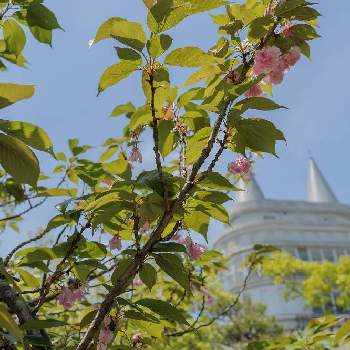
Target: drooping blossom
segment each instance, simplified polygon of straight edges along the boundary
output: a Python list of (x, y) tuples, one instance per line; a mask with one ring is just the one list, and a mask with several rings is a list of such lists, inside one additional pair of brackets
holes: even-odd
[(111, 329), (113, 327), (111, 318), (107, 316), (104, 319), (102, 327), (100, 331), (97, 346), (97, 350), (106, 350), (109, 344), (112, 340), (113, 338), (113, 333)]
[(283, 81), (284, 75), (286, 68), (284, 63), (282, 59), (281, 59), (277, 66), (264, 77), (264, 81), (267, 83), (277, 85), (281, 83)]
[(74, 286), (72, 281), (68, 282), (68, 287), (64, 287), (61, 291), (57, 298), (57, 300), (58, 304), (63, 306), (66, 310), (70, 309), (76, 302), (81, 302), (84, 296), (85, 292), (85, 286), (81, 286), (77, 285), (77, 282), (74, 282)]
[(132, 148), (129, 158), (129, 161), (132, 162), (138, 162), (142, 163), (142, 155), (137, 145), (134, 145)]
[(202, 293), (207, 299), (207, 303), (210, 305), (212, 305), (214, 301), (213, 297), (212, 296), (208, 290), (205, 286), (201, 286), (200, 289), (200, 290)]
[(58, 304), (63, 306), (65, 310), (67, 310), (71, 308), (74, 304), (75, 302), (75, 298), (73, 293), (69, 288), (65, 287), (64, 289), (63, 287), (57, 298), (57, 300)]
[(288, 38), (292, 36), (291, 28), (295, 25), (291, 22), (289, 22), (283, 26), (282, 29), (282, 33), (283, 37)]
[(263, 90), (262, 90), (260, 85), (258, 84), (254, 84), (245, 94), (245, 96), (249, 98), (252, 97), (259, 97), (263, 94)]
[(142, 344), (143, 342), (143, 338), (142, 334), (138, 333), (136, 334), (134, 334), (131, 338), (131, 340), (134, 346), (138, 344)]
[(147, 232), (150, 228), (150, 222), (147, 220), (146, 220), (143, 225), (142, 228), (142, 232)]
[(186, 246), (188, 255), (189, 255), (192, 260), (196, 260), (197, 259), (208, 250), (207, 249), (204, 245), (199, 244), (192, 241), (191, 237), (187, 236), (184, 242)]
[(285, 67), (285, 69), (287, 69), (295, 65), (299, 60), (301, 56), (301, 51), (299, 47), (295, 46), (282, 56), (282, 59), (284, 63)]
[(121, 250), (122, 244), (121, 239), (119, 235), (116, 235), (112, 237), (109, 241), (109, 245), (112, 250), (117, 249), (117, 250)]
[(253, 72), (255, 75), (266, 74), (270, 73), (273, 70), (277, 67), (281, 59), (281, 52), (279, 48), (274, 46), (272, 47), (267, 47), (257, 51), (255, 57), (254, 65), (253, 68)]
[(135, 279), (134, 279), (132, 284), (133, 284), (134, 287), (138, 287), (142, 285), (143, 284), (141, 280), (137, 278)]

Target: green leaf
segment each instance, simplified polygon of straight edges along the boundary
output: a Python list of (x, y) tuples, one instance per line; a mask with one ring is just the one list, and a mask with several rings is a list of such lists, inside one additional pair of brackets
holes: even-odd
[(214, 64), (216, 61), (215, 57), (208, 54), (203, 51), (199, 48), (195, 47), (185, 47), (176, 49), (169, 54), (166, 58), (164, 62), (169, 65), (175, 66), (188, 67), (197, 67)]
[(287, 108), (276, 103), (270, 99), (262, 97), (249, 97), (251, 98), (247, 98), (240, 101), (236, 104), (236, 107), (240, 107), (240, 111), (243, 112), (249, 109), (262, 110), (266, 111), (269, 110), (274, 110), (276, 109)]
[(114, 285), (116, 284), (119, 278), (123, 275), (130, 265), (132, 263), (133, 259), (129, 258), (128, 259), (120, 260), (117, 267), (113, 273), (111, 277), (111, 280)]
[(84, 328), (91, 324), (91, 323), (95, 317), (97, 310), (93, 310), (86, 314), (82, 319), (80, 323), (80, 327), (83, 328)]
[(151, 290), (154, 285), (156, 284), (157, 278), (157, 272), (155, 268), (150, 264), (147, 263), (143, 265), (139, 273), (140, 278), (143, 283)]
[(147, 43), (147, 49), (151, 57), (156, 58), (160, 57), (165, 52), (169, 49), (171, 45), (173, 40), (169, 35), (161, 34), (159, 35), (153, 35), (149, 41)]
[(347, 321), (343, 326), (338, 329), (333, 340), (335, 345), (337, 345), (340, 341), (349, 336), (350, 332), (350, 321)]
[(295, 0), (291, 1), (283, 1), (279, 3), (275, 9), (275, 15), (278, 16), (282, 16), (286, 13), (298, 7), (302, 6), (306, 3), (305, 0)]
[(214, 191), (196, 191), (195, 197), (196, 199), (200, 199), (202, 201), (206, 201), (218, 204), (222, 204), (228, 201), (230, 201), (233, 199), (225, 193), (224, 192)]
[(7, 19), (3, 24), (3, 31), (4, 39), (6, 43), (6, 46), (7, 52), (15, 54), (16, 57), (22, 52), (25, 46), (26, 41), (26, 37), (24, 32), (20, 25), (14, 20), (12, 19)]
[(186, 251), (186, 249), (184, 245), (176, 242), (167, 242), (165, 243), (159, 243), (154, 246), (152, 250), (152, 252), (172, 252), (185, 253)]
[(12, 121), (0, 119), (0, 130), (11, 136), (18, 138), (26, 144), (38, 150), (48, 152), (53, 155), (53, 145), (46, 131), (39, 127), (28, 122)]
[(136, 129), (141, 126), (143, 126), (149, 124), (152, 120), (152, 115), (149, 106), (144, 106), (140, 108), (137, 111), (132, 114), (129, 125), (130, 130), (132, 130)]
[(155, 259), (157, 264), (162, 270), (176, 281), (181, 286), (185, 289), (189, 291), (190, 289), (189, 278), (185, 271), (184, 267), (181, 260), (177, 255), (166, 253), (160, 254), (154, 254)]
[(51, 319), (48, 319), (44, 320), (30, 320), (26, 322), (22, 325), (22, 328), (26, 330), (43, 329), (59, 327), (64, 326), (69, 324), (64, 321)]
[(254, 40), (263, 38), (273, 27), (275, 23), (273, 17), (271, 16), (263, 16), (265, 17), (261, 17), (257, 18), (250, 23), (248, 33), (248, 37), (250, 40)]
[(166, 319), (184, 324), (188, 324), (185, 317), (184, 316), (182, 311), (181, 311), (171, 304), (165, 301), (148, 298), (147, 298), (139, 300), (135, 304), (140, 305), (145, 307), (158, 314), (162, 317)]
[(17, 271), (20, 275), (21, 280), (24, 282), (25, 286), (30, 288), (32, 289), (36, 289), (40, 287), (40, 283), (39, 279), (35, 277), (32, 273), (30, 273), (25, 270), (21, 269), (17, 269)]
[(31, 98), (34, 94), (36, 88), (32, 85), (20, 85), (8, 83), (0, 83), (0, 109), (8, 106), (13, 104), (18, 101), (25, 99)]
[(23, 333), (11, 316), (7, 310), (7, 306), (5, 304), (1, 303), (0, 304), (0, 326), (5, 329), (13, 336), (18, 340), (22, 338), (23, 337)]
[(236, 132), (232, 138), (232, 142), (234, 146), (235, 151), (244, 154), (247, 147), (255, 152), (266, 152), (271, 154), (276, 155), (275, 147), (276, 145), (276, 141), (279, 140), (285, 141), (283, 133), (275, 127), (273, 123), (269, 121), (262, 119), (241, 119), (235, 123)]
[(115, 107), (111, 114), (111, 117), (118, 117), (118, 116), (135, 112), (135, 108), (133, 104), (130, 102), (128, 103), (119, 105)]
[(224, 5), (224, 0), (189, 0), (185, 1), (181, 0), (158, 0), (155, 5), (151, 7), (148, 16), (147, 21), (149, 29), (154, 33), (158, 33), (163, 32), (170, 29), (175, 26), (187, 17), (192, 15), (214, 9)]
[(108, 88), (127, 78), (130, 74), (136, 71), (138, 67), (138, 65), (130, 61), (121, 61), (120, 63), (112, 65), (106, 69), (100, 79), (98, 91), (99, 94)]
[(173, 150), (177, 141), (178, 137), (173, 131), (174, 127), (174, 123), (172, 121), (168, 120), (162, 120), (164, 121), (160, 121), (158, 128), (159, 136), (159, 146), (160, 152), (163, 157), (165, 157), (170, 154)]
[(192, 210), (193, 211), (186, 212), (184, 215), (184, 225), (189, 229), (199, 233), (203, 236), (206, 241), (208, 240), (208, 231), (210, 219), (209, 215), (205, 213), (200, 211), (196, 211)]
[(199, 158), (210, 137), (212, 131), (212, 127), (206, 127), (202, 129), (195, 133), (195, 135), (188, 139), (188, 144), (186, 152), (186, 163), (187, 165), (192, 164)]
[(108, 20), (100, 26), (95, 37), (95, 43), (96, 43), (107, 38), (112, 38), (116, 39), (122, 43), (140, 51), (145, 47), (146, 41), (146, 36), (141, 24), (137, 22), (130, 22), (125, 19), (118, 17), (113, 17)]
[(35, 186), (39, 176), (40, 170), (38, 161), (34, 153), (21, 141), (13, 137), (4, 134), (0, 134), (0, 162), (3, 167), (17, 182), (31, 184), (29, 185)]
[(117, 175), (124, 179), (130, 179), (131, 177), (131, 169), (130, 165), (128, 161), (123, 159), (119, 159), (108, 163), (102, 165), (102, 166), (104, 170), (108, 173), (112, 175)]
[(120, 59), (123, 60), (127, 61), (131, 61), (137, 65), (142, 65), (142, 59), (139, 53), (136, 51), (130, 48), (126, 48), (116, 47), (117, 54)]
[[(204, 179), (198, 183), (198, 186), (202, 188), (220, 190), (237, 191), (238, 189), (227, 179), (219, 173), (217, 172), (210, 172)], [(197, 175), (201, 177), (201, 174)]]
[(29, 27), (39, 27), (47, 30), (60, 29), (61, 27), (58, 22), (55, 14), (42, 4), (38, 3), (32, 3), (28, 8), (25, 14), (25, 18), (27, 22)]
[(295, 24), (290, 30), (292, 36), (297, 38), (298, 39), (308, 41), (308, 40), (312, 40), (316, 38), (320, 37), (317, 33), (315, 29), (310, 25), (304, 24)]
[(40, 194), (42, 196), (59, 197), (63, 196), (64, 197), (75, 197), (77, 194), (77, 189), (75, 188), (51, 188), (41, 191)]

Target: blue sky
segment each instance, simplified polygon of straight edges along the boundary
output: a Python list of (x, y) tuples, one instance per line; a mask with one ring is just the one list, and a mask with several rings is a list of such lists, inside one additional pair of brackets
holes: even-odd
[[(112, 41), (106, 41), (89, 49), (87, 42), (93, 37), (99, 25), (112, 16), (121, 16), (131, 20), (144, 21), (145, 9), (141, 0), (124, 1), (108, 0), (93, 1), (79, 0), (48, 0), (46, 5), (55, 12), (64, 31), (55, 31), (52, 49), (30, 39), (24, 54), (30, 62), (27, 70), (11, 66), (7, 73), (1, 73), (2, 81), (35, 84), (37, 88), (35, 97), (4, 110), (1, 117), (32, 122), (46, 129), (54, 142), (56, 151), (67, 151), (67, 139), (77, 137), (84, 143), (99, 145), (106, 137), (116, 137), (121, 134), (122, 119), (112, 119), (108, 117), (114, 106), (131, 100), (142, 103), (142, 95), (136, 77), (106, 91), (100, 97), (96, 97), (98, 79), (106, 67), (117, 62)], [(349, 0), (339, 0), (335, 3), (330, 1), (321, 1), (318, 7), (323, 16), (320, 20), (320, 32), (322, 38), (313, 42), (312, 62), (304, 59), (288, 74), (283, 84), (275, 89), (274, 99), (290, 109), (275, 112), (269, 116), (284, 133), (288, 144), (280, 144), (278, 148), (279, 159), (268, 156), (263, 160), (257, 160), (255, 171), (259, 182), (266, 196), (272, 198), (304, 199), (306, 194), (308, 150), (310, 150), (340, 201), (350, 203), (349, 168), (347, 151), (350, 147), (348, 112), (350, 107), (348, 58), (350, 54), (348, 31), (348, 16), (350, 5)], [(175, 46), (195, 45), (209, 48), (216, 41), (216, 32), (208, 15), (198, 15), (186, 20), (169, 34), (174, 37)], [(34, 212), (28, 218), (28, 223), (20, 234), (13, 233), (14, 238), (0, 246), (0, 253), (29, 231), (33, 231), (40, 224), (45, 225), (51, 214), (56, 214), (51, 201), (46, 208)], [(49, 157), (41, 157), (43, 171), (54, 165)], [(215, 233), (219, 226), (215, 225)]]

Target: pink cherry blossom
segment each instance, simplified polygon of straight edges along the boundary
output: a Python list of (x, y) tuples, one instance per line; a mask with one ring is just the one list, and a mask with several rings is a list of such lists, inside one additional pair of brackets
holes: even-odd
[(132, 149), (129, 157), (129, 161), (132, 162), (138, 162), (142, 163), (142, 155), (137, 145), (134, 145)]
[(110, 317), (105, 317), (102, 327), (100, 331), (97, 346), (97, 350), (106, 350), (109, 343), (112, 341), (113, 337), (113, 333), (110, 328), (110, 325), (112, 321)]
[(61, 291), (57, 298), (57, 300), (58, 304), (63, 306), (66, 310), (70, 309), (74, 304), (75, 302), (79, 302), (83, 299), (85, 292), (85, 288), (86, 287), (82, 286), (78, 288), (73, 288), (63, 287)]
[(280, 61), (281, 56), (281, 52), (279, 48), (274, 46), (275, 47), (267, 47), (257, 51), (255, 57), (254, 65), (253, 67), (253, 71), (254, 75), (267, 74), (276, 68), (278, 65)]
[(137, 278), (133, 280), (133, 285), (134, 287), (138, 287), (142, 285), (143, 284), (141, 280)]
[(172, 240), (176, 241), (180, 243), (184, 242), (183, 241), (183, 239), (181, 235), (177, 232), (177, 233), (174, 234), (172, 238)]
[(188, 255), (189, 255), (192, 260), (196, 260), (197, 259), (208, 250), (207, 249), (204, 245), (199, 244), (192, 241), (191, 237), (187, 236), (184, 242), (186, 246)]
[(265, 76), (264, 81), (267, 83), (276, 85), (280, 84), (283, 80), (286, 67), (285, 66), (284, 62), (281, 60), (274, 70), (272, 70), (269, 74)]
[(252, 164), (250, 160), (242, 157), (233, 162), (229, 163), (228, 167), (228, 171), (232, 173), (233, 174), (245, 175), (250, 173)]
[(146, 220), (143, 225), (142, 227), (142, 231), (145, 232), (149, 230), (150, 228), (150, 222), (147, 220)]
[(134, 334), (131, 338), (133, 345), (137, 345), (138, 344), (143, 343), (143, 337), (142, 335), (138, 333), (139, 334)]
[(117, 249), (117, 250), (121, 250), (122, 245), (120, 236), (118, 235), (116, 235), (112, 237), (109, 241), (109, 245), (112, 250)]
[(263, 92), (260, 85), (258, 84), (256, 84), (252, 86), (245, 94), (246, 97), (260, 97), (263, 93)]
[(294, 24), (290, 22), (287, 23), (287, 24), (283, 26), (282, 31), (282, 35), (286, 38), (288, 38), (292, 36), (291, 28), (295, 25)]
[(287, 68), (294, 66), (297, 63), (301, 56), (301, 52), (299, 47), (295, 46), (282, 56), (283, 61), (286, 69)]
[(57, 298), (57, 300), (58, 304), (63, 306), (65, 310), (67, 310), (71, 308), (74, 304), (75, 300), (72, 290), (66, 287), (64, 289), (63, 287)]
[(85, 294), (85, 288), (86, 287), (82, 286), (77, 289), (72, 290), (73, 296), (75, 300), (75, 302), (81, 302)]

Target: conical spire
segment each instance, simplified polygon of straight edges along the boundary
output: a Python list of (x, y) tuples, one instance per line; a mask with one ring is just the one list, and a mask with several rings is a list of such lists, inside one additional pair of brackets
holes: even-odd
[(237, 192), (236, 198), (236, 202), (241, 202), (256, 201), (263, 200), (264, 196), (262, 191), (256, 180), (254, 175), (252, 175), (252, 180), (247, 183), (241, 180), (239, 182), (238, 187), (245, 191), (241, 191)]
[(313, 202), (337, 202), (337, 199), (321, 172), (316, 163), (311, 157), (310, 159), (309, 171), (308, 194), (308, 201)]

